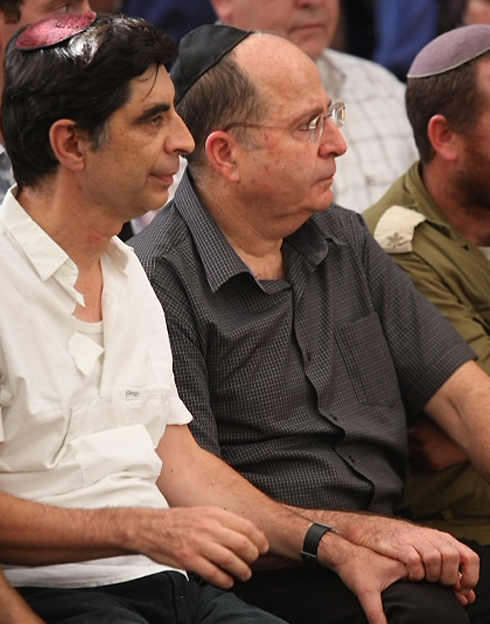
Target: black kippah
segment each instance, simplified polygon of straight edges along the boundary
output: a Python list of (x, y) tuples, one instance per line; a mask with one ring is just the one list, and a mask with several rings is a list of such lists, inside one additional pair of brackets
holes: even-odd
[(181, 39), (179, 45), (179, 55), (172, 68), (170, 74), (176, 90), (176, 104), (198, 79), (221, 60), (232, 49), (253, 32), (239, 29), (230, 26), (213, 24), (207, 24), (192, 30)]

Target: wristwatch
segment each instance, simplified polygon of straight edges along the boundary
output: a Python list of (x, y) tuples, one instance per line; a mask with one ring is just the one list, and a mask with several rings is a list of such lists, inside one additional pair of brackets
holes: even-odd
[(320, 565), (318, 561), (317, 553), (319, 544), (321, 539), (325, 533), (331, 531), (337, 533), (338, 532), (333, 526), (316, 522), (311, 525), (306, 533), (301, 554), (303, 561), (306, 565), (316, 567)]

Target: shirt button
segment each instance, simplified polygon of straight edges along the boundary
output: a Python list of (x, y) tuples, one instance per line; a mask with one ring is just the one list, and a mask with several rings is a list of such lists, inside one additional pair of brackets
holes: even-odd
[(63, 266), (61, 270), (62, 274), (67, 277), (72, 275), (73, 271), (71, 267), (68, 265), (63, 265)]

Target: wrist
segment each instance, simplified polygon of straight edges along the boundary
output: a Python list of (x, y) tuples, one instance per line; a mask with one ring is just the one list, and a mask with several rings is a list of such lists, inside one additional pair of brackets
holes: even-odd
[(321, 566), (328, 568), (338, 573), (344, 564), (356, 556), (356, 552), (360, 547), (346, 539), (337, 533), (330, 532), (322, 537), (318, 549), (318, 561)]
[(316, 567), (320, 565), (318, 558), (318, 549), (321, 541), (325, 534), (331, 532), (338, 533), (338, 531), (331, 525), (325, 523), (313, 522), (308, 529), (304, 539), (303, 546), (301, 553), (302, 559), (304, 564), (311, 567)]

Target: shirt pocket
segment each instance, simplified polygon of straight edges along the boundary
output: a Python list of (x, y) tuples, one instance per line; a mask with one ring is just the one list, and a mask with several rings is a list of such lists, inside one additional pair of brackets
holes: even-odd
[(352, 323), (339, 327), (335, 333), (335, 339), (344, 365), (358, 401), (366, 405), (393, 406), (401, 401), (397, 376), (391, 355), (377, 314), (373, 313)]
[(125, 473), (145, 479), (158, 477), (161, 468), (160, 461), (155, 450), (165, 430), (169, 399), (167, 393), (143, 391), (127, 392), (120, 396), (97, 399), (87, 404), (82, 404), (73, 409), (69, 437), (69, 442), (81, 471), (84, 488), (105, 477)]
[(113, 482), (117, 482), (121, 478), (127, 478), (151, 483), (155, 482), (161, 472), (161, 462), (156, 452), (149, 434), (145, 427), (136, 425), (114, 428), (83, 436), (72, 443), (74, 452), (82, 475), (82, 487), (87, 488), (99, 483), (101, 487), (104, 480), (108, 479)]

